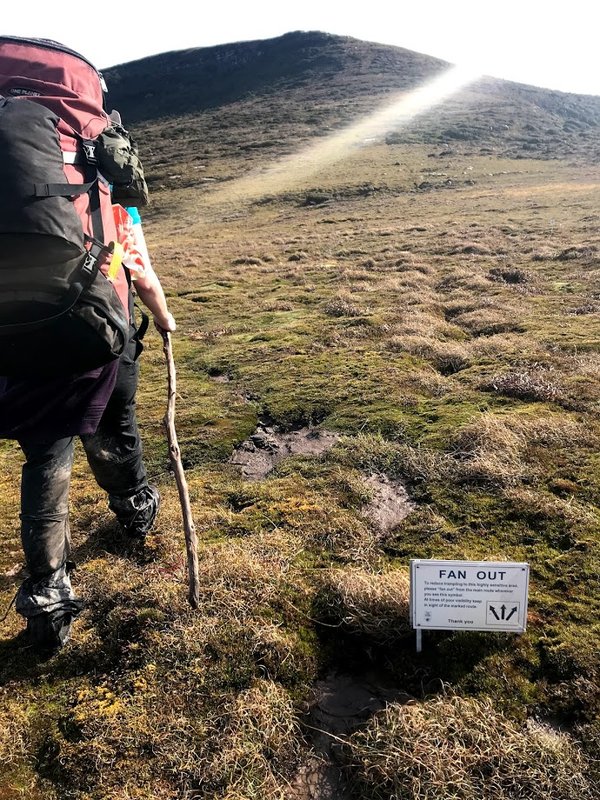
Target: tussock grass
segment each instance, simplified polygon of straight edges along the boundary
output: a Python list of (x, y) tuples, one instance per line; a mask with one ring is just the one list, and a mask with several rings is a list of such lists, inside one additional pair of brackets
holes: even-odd
[(374, 276), (371, 271), (356, 269), (351, 269), (344, 267), (340, 275), (341, 280), (351, 283), (352, 281), (370, 283), (374, 280)]
[(564, 249), (555, 256), (556, 260), (561, 261), (565, 261), (582, 260), (591, 261), (596, 259), (598, 251), (598, 247), (594, 245), (583, 245), (581, 246), (571, 246)]
[(577, 316), (596, 314), (600, 311), (600, 305), (595, 302), (588, 302), (570, 309), (568, 313)]
[(552, 260), (557, 257), (557, 251), (549, 247), (545, 247), (541, 246), (532, 251), (530, 257), (532, 261), (537, 262), (542, 262)]
[(513, 315), (505, 308), (501, 310), (492, 308), (480, 308), (472, 311), (463, 313), (453, 317), (453, 322), (474, 336), (486, 336), (504, 332), (517, 331), (521, 329), (521, 324), (519, 321), (519, 314), (515, 311)]
[(6, 769), (17, 766), (25, 758), (28, 762), (26, 732), (28, 725), (28, 715), (26, 710), (20, 702), (11, 698), (6, 689), (2, 689), (0, 696), (2, 703), (2, 724), (0, 728), (0, 768)]
[(407, 385), (411, 392), (421, 396), (438, 398), (446, 396), (452, 391), (453, 387), (449, 380), (443, 375), (432, 369), (415, 370), (408, 376)]
[(562, 365), (566, 373), (580, 380), (580, 389), (583, 381), (587, 384), (597, 383), (600, 379), (600, 356), (596, 353), (587, 353), (570, 358)]
[(430, 287), (432, 283), (432, 279), (428, 274), (416, 269), (407, 269), (401, 271), (400, 275), (396, 276), (393, 280), (393, 285), (399, 290), (403, 292), (407, 290), (414, 290), (418, 291), (423, 289), (423, 287)]
[(542, 415), (534, 417), (520, 417), (516, 414), (512, 421), (513, 426), (521, 430), (527, 439), (528, 444), (562, 448), (594, 444), (596, 440), (595, 434), (585, 422), (574, 419), (564, 414)]
[(523, 459), (526, 443), (523, 433), (512, 429), (501, 417), (488, 413), (461, 428), (452, 439), (452, 453), (459, 465), (459, 476), (461, 480), (472, 482), (488, 482), (493, 485), (506, 486), (517, 484), (524, 478), (528, 471)]
[(478, 268), (472, 264), (467, 267), (460, 265), (453, 267), (436, 282), (435, 287), (442, 295), (447, 295), (454, 292), (461, 291), (474, 296), (480, 295), (485, 296), (489, 293), (489, 281), (485, 276), (484, 268)]
[(289, 301), (285, 300), (275, 300), (277, 301), (266, 303), (264, 306), (264, 310), (267, 311), (282, 312), (293, 311), (295, 307), (293, 303)]
[(407, 252), (397, 259), (393, 264), (396, 271), (402, 273), (407, 273), (418, 272), (426, 276), (434, 276), (434, 269), (431, 264), (421, 260), (413, 253)]
[[(400, 318), (393, 327), (392, 333), (396, 335), (409, 335), (429, 337), (443, 338), (446, 333), (452, 330), (452, 326), (445, 322), (444, 319), (428, 310), (413, 309), (401, 314)], [(423, 297), (419, 295), (418, 302), (420, 305), (423, 301)]]
[(390, 350), (398, 352), (407, 352), (427, 360), (443, 375), (453, 374), (468, 367), (472, 361), (468, 348), (461, 343), (450, 341), (442, 341), (421, 336), (408, 335), (406, 336), (394, 336), (386, 343)]
[(401, 277), (393, 275), (384, 277), (376, 283), (375, 288), (384, 297), (392, 300), (399, 310), (405, 310), (412, 314), (418, 309), (431, 311), (438, 308), (438, 296), (434, 289), (429, 286), (428, 282), (416, 280), (405, 280)]
[[(284, 475), (292, 470), (284, 462), (282, 471), (258, 488), (254, 501), (237, 513), (226, 513), (222, 518), (228, 520), (227, 534), (244, 537), (240, 544), (241, 550), (259, 534), (266, 551), (271, 541), (277, 542), (282, 536), (296, 547), (292, 561), (306, 549), (349, 562), (367, 564), (372, 562), (378, 548), (378, 534), (354, 509), (345, 507), (349, 484), (334, 476), (325, 497), (310, 486), (310, 479), (319, 468), (309, 462), (304, 465), (308, 477), (298, 478), (297, 474)], [(270, 597), (269, 585), (274, 588), (273, 603), (283, 584), (290, 588), (296, 584), (284, 561), (278, 566), (265, 559), (264, 566), (257, 564), (257, 570), (266, 569), (264, 590), (258, 581), (253, 606), (261, 596)], [(296, 575), (301, 597), (304, 584), (300, 575)], [(232, 539), (222, 545), (224, 553), (228, 550)], [(296, 463), (296, 470), (301, 469), (302, 458)], [(242, 595), (246, 589), (240, 585)]]
[(296, 719), (294, 703), (286, 691), (270, 680), (257, 680), (253, 686), (238, 695), (233, 703), (208, 720), (206, 730), (207, 740), (203, 747), (208, 751), (205, 764), (200, 763), (193, 783), (201, 790), (217, 791), (228, 798), (238, 797), (250, 800), (262, 800), (267, 797), (276, 800), (283, 800), (287, 782), (298, 768), (303, 748), (300, 728)]
[(263, 260), (259, 257), (251, 256), (242, 256), (236, 258), (231, 262), (233, 266), (248, 265), (257, 266), (262, 264)]
[(497, 362), (511, 361), (516, 357), (520, 357), (524, 353), (528, 353), (532, 359), (542, 358), (547, 355), (544, 347), (539, 341), (525, 333), (517, 333), (513, 331), (492, 334), (488, 336), (476, 338), (469, 342), (469, 347), (473, 357), (479, 360), (491, 359)]
[(534, 721), (521, 726), (498, 712), (490, 700), (458, 697), (441, 697), (427, 702), (404, 705), (392, 704), (374, 716), (366, 728), (350, 737), (345, 747), (345, 757), (362, 798), (366, 800), (499, 800), (547, 800), (594, 800), (597, 788), (591, 784), (586, 756), (569, 736)]
[(326, 302), (323, 308), (324, 313), (333, 317), (358, 317), (367, 313), (367, 309), (357, 304), (350, 295), (340, 294)]
[(505, 396), (550, 403), (564, 401), (565, 393), (554, 371), (550, 368), (532, 366), (519, 370), (510, 371), (492, 378), (484, 383), (481, 388), (488, 391), (494, 391)]
[[(82, 579), (82, 587), (86, 594), (93, 619), (107, 635), (117, 639), (120, 625), (140, 614), (144, 621), (168, 634), (182, 636), (190, 641), (207, 631), (212, 632), (219, 623), (246, 627), (249, 633), (257, 626), (261, 628), (270, 615), (271, 603), (277, 603), (283, 592), (299, 598), (307, 589), (300, 574), (290, 575), (291, 566), (301, 548), (299, 541), (293, 536), (275, 531), (268, 534), (259, 532), (247, 533), (243, 539), (234, 539), (203, 545), (199, 566), (199, 588), (201, 613), (197, 615), (190, 612), (180, 585), (187, 580), (185, 563), (181, 556), (135, 567), (119, 559), (114, 559), (107, 563), (102, 559), (88, 561)], [(128, 630), (127, 634), (130, 638), (134, 631)]]
[(342, 437), (332, 452), (336, 458), (346, 465), (359, 468), (369, 473), (382, 473), (394, 478), (406, 479), (410, 482), (414, 482), (442, 480), (447, 477), (452, 466), (451, 460), (445, 455), (424, 446), (412, 446), (408, 444), (386, 440), (383, 436), (376, 434), (359, 434), (354, 437)]
[(469, 241), (463, 241), (449, 248), (447, 252), (451, 255), (459, 255), (457, 254), (486, 256), (492, 254), (491, 250), (485, 246), (477, 242)]
[(537, 447), (550, 448), (566, 448), (594, 443), (595, 437), (585, 424), (563, 414), (546, 413), (537, 416), (521, 413), (496, 413), (486, 412), (463, 426), (450, 438), (450, 449), (452, 456), (460, 464), (458, 476), (460, 480), (487, 483), (502, 487), (515, 486), (526, 478), (529, 482), (539, 473), (540, 467), (536, 462), (539, 458), (539, 453), (532, 450)]
[(575, 736), (580, 740), (585, 752), (589, 759), (589, 765), (590, 769), (589, 776), (594, 786), (600, 786), (600, 719), (597, 714), (595, 720), (576, 726), (575, 731)]
[(328, 570), (322, 577), (322, 587), (315, 602), (322, 619), (329, 625), (338, 625), (345, 631), (358, 635), (376, 643), (389, 644), (410, 634), (412, 630), (409, 621), (409, 604), (410, 582), (408, 573), (405, 569), (392, 570), (380, 573), (375, 573), (353, 568)]
[(600, 523), (600, 514), (571, 498), (564, 500), (551, 494), (521, 487), (514, 487), (506, 490), (505, 496), (513, 506), (516, 513), (520, 514), (523, 519), (531, 518), (553, 522), (560, 519), (573, 533), (572, 537), (567, 535), (561, 547), (573, 546), (575, 542), (575, 531), (587, 529), (592, 532)]
[(489, 271), (488, 276), (492, 281), (500, 282), (511, 285), (522, 285), (532, 282), (532, 274), (518, 267), (494, 267)]

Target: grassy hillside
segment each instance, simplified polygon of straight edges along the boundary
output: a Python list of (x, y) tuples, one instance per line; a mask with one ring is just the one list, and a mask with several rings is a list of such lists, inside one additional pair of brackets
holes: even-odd
[[(176, 117), (177, 125), (169, 129), (169, 134), (187, 133), (179, 144), (189, 144), (195, 133), (202, 133), (201, 145), (215, 144), (222, 147), (271, 149), (289, 146), (293, 151), (300, 140), (323, 136), (443, 73), (449, 66), (446, 62), (399, 48), (316, 32), (296, 32), (270, 40), (239, 43), (167, 53), (105, 70), (109, 107), (120, 109), (129, 124)], [(443, 145), (442, 150), (456, 149), (514, 157), (572, 158), (577, 156), (596, 163), (600, 153), (600, 98), (551, 91), (486, 77), (450, 98), (443, 105), (417, 119), (408, 130), (390, 131), (392, 141)], [(170, 146), (170, 158), (177, 157), (177, 149)]]
[[(72, 529), (78, 569), (74, 581), (87, 606), (66, 649), (48, 662), (37, 660), (23, 645), (14, 611), (5, 620), (0, 655), (0, 799), (56, 800), (238, 800), (282, 798), (593, 799), (599, 790), (599, 521), (600, 288), (595, 103), (592, 99), (562, 95), (564, 109), (586, 109), (584, 128), (568, 131), (554, 93), (518, 89), (556, 120), (557, 139), (544, 135), (529, 158), (515, 131), (541, 127), (539, 113), (482, 83), (399, 131), (347, 150), (325, 136), (382, 99), (371, 90), (376, 74), (368, 69), (355, 100), (327, 93), (328, 80), (291, 86), (287, 94), (251, 93), (205, 103), (201, 112), (138, 121), (134, 131), (145, 153), (154, 200), (144, 216), (148, 242), (179, 325), (174, 341), (179, 381), (177, 424), (200, 543), (201, 609), (188, 608), (181, 516), (161, 422), (166, 402), (166, 377), (159, 337), (150, 332), (143, 357), (139, 412), (149, 471), (165, 499), (156, 528), (142, 551), (123, 542), (79, 450), (72, 485)], [(531, 568), (529, 620), (525, 635), (431, 631), (418, 655), (407, 621), (408, 561), (413, 557), (529, 561)], [(0, 598), (6, 607), (22, 579), (18, 513), (19, 449), (5, 441), (0, 464)], [(246, 480), (231, 458), (235, 461), (277, 462), (261, 480)], [(334, 62), (352, 41), (323, 36), (318, 41)], [(492, 109), (515, 118), (513, 131), (490, 125)], [(355, 43), (362, 53), (385, 53), (399, 58), (394, 49)], [(308, 456), (285, 450), (293, 436), (303, 439)], [(449, 114), (469, 137), (447, 137)], [(397, 520), (377, 514), (393, 497)], [(425, 62), (415, 57), (411, 81)], [(264, 63), (267, 77), (281, 68)]]

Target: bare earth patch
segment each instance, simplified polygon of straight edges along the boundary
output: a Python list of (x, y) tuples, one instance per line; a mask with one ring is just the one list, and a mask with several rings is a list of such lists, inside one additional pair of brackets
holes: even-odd
[(336, 753), (344, 737), (363, 725), (377, 712), (382, 710), (390, 702), (405, 702), (411, 698), (399, 690), (389, 676), (376, 669), (364, 674), (354, 675), (332, 672), (315, 685), (315, 699), (306, 721), (306, 726), (316, 754), (298, 771), (285, 800), (350, 800), (351, 795), (337, 762)]
[(294, 431), (282, 433), (273, 427), (259, 425), (254, 434), (237, 448), (230, 459), (230, 463), (241, 468), (242, 476), (247, 480), (260, 480), (268, 475), (277, 463), (288, 457), (300, 455), (315, 457), (323, 454), (333, 447), (339, 438), (338, 434), (328, 431), (306, 427)]
[(373, 492), (373, 497), (363, 510), (363, 514), (385, 533), (389, 532), (411, 513), (415, 508), (403, 483), (399, 481), (395, 481), (384, 475), (372, 474), (366, 478), (365, 482)]

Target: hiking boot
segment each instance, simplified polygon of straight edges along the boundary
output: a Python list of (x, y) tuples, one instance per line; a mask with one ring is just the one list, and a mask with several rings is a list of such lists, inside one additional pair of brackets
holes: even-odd
[(72, 622), (84, 608), (83, 602), (74, 595), (69, 576), (74, 567), (74, 563), (68, 561), (52, 573), (41, 577), (32, 575), (22, 583), (15, 598), (15, 607), (17, 612), (26, 619), (27, 626), (25, 635), (29, 645), (39, 653), (50, 655), (62, 647), (69, 639)]
[(134, 495), (126, 498), (113, 497), (109, 498), (109, 506), (116, 515), (123, 531), (128, 536), (135, 539), (143, 539), (152, 528), (158, 513), (160, 505), (160, 495), (156, 487), (148, 485)]
[(41, 654), (51, 654), (61, 649), (70, 638), (72, 623), (75, 615), (68, 610), (60, 609), (52, 612), (43, 612), (27, 619), (27, 633), (30, 643), (34, 650)]

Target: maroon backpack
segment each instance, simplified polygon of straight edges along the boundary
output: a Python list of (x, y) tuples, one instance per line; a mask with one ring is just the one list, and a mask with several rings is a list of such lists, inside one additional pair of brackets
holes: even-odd
[(98, 170), (95, 148), (96, 139), (111, 125), (103, 106), (104, 82), (99, 72), (82, 55), (50, 40), (0, 37), (0, 375), (34, 375), (82, 372), (106, 363), (121, 354), (129, 335), (129, 292), (126, 277), (114, 248), (116, 237), (109, 183)]

